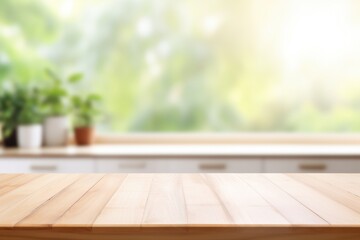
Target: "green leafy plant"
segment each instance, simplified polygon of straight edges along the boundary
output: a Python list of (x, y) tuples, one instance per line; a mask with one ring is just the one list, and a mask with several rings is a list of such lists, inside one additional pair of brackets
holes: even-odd
[(101, 99), (98, 95), (94, 94), (87, 94), (89, 95), (82, 96), (76, 95), (72, 97), (73, 111), (74, 123), (75, 127), (90, 127), (94, 125), (97, 119), (101, 112), (100, 109), (100, 105)]
[(44, 112), (43, 101), (41, 93), (41, 89), (28, 86), (25, 86), (25, 87), (21, 89), (22, 94), (21, 95), (19, 101), (22, 102), (22, 107), (19, 113), (18, 122), (19, 125), (25, 125), (40, 124), (43, 120)]
[(47, 115), (52, 116), (59, 116), (66, 115), (70, 111), (71, 97), (69, 91), (69, 86), (78, 82), (84, 77), (81, 73), (75, 73), (64, 79), (62, 78), (56, 73), (50, 69), (46, 69), (46, 73), (51, 82), (48, 86), (44, 88), (42, 93), (45, 97), (44, 101), (46, 102), (47, 108)]
[(22, 96), (23, 98), (24, 89), (18, 85), (11, 84), (10, 82), (4, 82), (1, 87), (0, 96), (0, 121), (3, 126), (2, 132), (3, 130), (3, 137), (8, 137), (16, 128), (18, 124), (19, 120), (20, 112), (22, 111), (23, 105)]

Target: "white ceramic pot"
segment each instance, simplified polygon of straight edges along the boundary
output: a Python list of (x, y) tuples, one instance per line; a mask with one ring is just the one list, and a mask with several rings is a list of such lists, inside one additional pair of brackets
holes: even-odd
[(43, 134), (43, 130), (41, 125), (39, 124), (36, 124), (32, 125), (21, 125), (17, 127), (17, 133), (18, 143), (20, 148), (38, 148), (42, 146)]
[(44, 142), (46, 146), (63, 146), (67, 145), (68, 141), (69, 133), (69, 121), (67, 116), (58, 116), (54, 117), (48, 117), (45, 119), (44, 126)]

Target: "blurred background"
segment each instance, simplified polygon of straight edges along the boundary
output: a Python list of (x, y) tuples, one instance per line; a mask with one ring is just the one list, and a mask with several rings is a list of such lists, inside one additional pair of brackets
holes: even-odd
[(359, 132), (360, 126), (360, 1), (353, 0), (146, 0), (0, 0), (0, 81), (8, 80), (41, 84), (45, 81), (44, 69), (50, 67), (65, 75), (74, 71), (84, 72), (85, 79), (78, 88), (96, 91), (103, 99), (103, 119), (98, 125), (102, 132), (329, 132)]

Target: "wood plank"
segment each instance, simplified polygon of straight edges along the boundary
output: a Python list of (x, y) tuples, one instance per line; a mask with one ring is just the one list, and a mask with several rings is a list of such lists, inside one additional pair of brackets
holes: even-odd
[(78, 175), (67, 175), (63, 177), (62, 176), (58, 178), (56, 182), (51, 182), (47, 185), (41, 188), (29, 195), (21, 201), (19, 201), (15, 204), (13, 204), (9, 207), (5, 209), (1, 212), (0, 219), (0, 226), (13, 226), (22, 219), (28, 215), (51, 198), (52, 197), (80, 177)]
[(321, 218), (315, 213), (306, 207), (287, 193), (271, 182), (266, 179), (263, 175), (259, 174), (242, 174), (238, 176), (243, 180), (250, 186), (259, 194), (270, 204), (283, 216), (294, 226), (310, 225), (319, 226), (327, 226), (329, 225), (325, 220)]
[(19, 175), (14, 178), (9, 179), (8, 181), (3, 183), (0, 188), (0, 196), (1, 196), (15, 189), (16, 189), (22, 185), (23, 185), (41, 176), (38, 174), (30, 174), (28, 175)]
[(146, 204), (150, 190), (151, 185), (154, 175), (152, 174), (132, 174), (127, 176), (121, 185), (108, 203), (97, 218), (95, 222), (96, 226), (111, 226), (121, 224), (124, 226), (140, 226), (144, 213)]
[(360, 187), (359, 189), (360, 183), (360, 175), (358, 174), (330, 174), (332, 175), (326, 174), (312, 174), (311, 176), (318, 179), (328, 183), (351, 193), (359, 197), (360, 197)]
[[(341, 204), (346, 206), (350, 208), (359, 213), (360, 213), (360, 197), (342, 189), (332, 185), (328, 182), (324, 182), (315, 178), (310, 175), (305, 176), (303, 175), (293, 174), (289, 176), (309, 186)], [(360, 189), (360, 184), (359, 187)]]
[(22, 174), (1, 174), (0, 177), (0, 188), (5, 185), (10, 181), (8, 180), (14, 179), (14, 178), (19, 176)]
[(27, 182), (26, 183), (9, 192), (5, 193), (4, 195), (0, 196), (0, 212), (2, 212), (16, 204), (22, 201), (28, 197), (34, 192), (50, 184), (52, 184), (58, 181), (59, 181), (67, 175), (65, 174), (46, 174), (40, 176), (36, 178), (32, 178), (31, 176), (25, 175), (23, 180)]
[(119, 187), (126, 176), (121, 174), (107, 174), (95, 185), (78, 201), (61, 216), (53, 225), (55, 227), (66, 227), (76, 225), (76, 226), (91, 227), (94, 222), (104, 207), (108, 202), (114, 193)]
[(226, 224), (228, 225), (234, 222), (233, 221), (230, 215), (222, 204), (219, 198), (216, 194), (206, 182), (203, 175), (197, 174), (182, 174), (183, 189), (188, 219), (188, 224), (196, 225), (197, 224)]
[(213, 191), (215, 191), (220, 198), (222, 202), (236, 224), (272, 225), (276, 225), (280, 224), (285, 225), (290, 225), (290, 223), (278, 212), (256, 192), (237, 176), (239, 174), (208, 174), (207, 178), (212, 187)]
[(339, 239), (354, 240), (360, 239), (360, 214), (356, 211), (360, 201), (359, 197), (346, 189), (345, 184), (350, 183), (352, 187), (360, 181), (360, 175), (323, 175), (313, 174), (307, 175), (265, 174), (131, 174), (127, 175), (115, 174), (82, 174), (78, 175), (66, 174), (46, 174), (33, 178), (23, 175), (13, 178), (6, 185), (17, 185), (21, 179), (21, 185), (0, 196), (0, 239), (36, 239), (57, 240), (61, 239), (90, 240), (139, 239), (158, 240), (172, 239), (181, 240), (195, 239), (200, 240), (240, 240), (255, 239), (278, 240), (335, 240)]
[(38, 208), (29, 215), (16, 224), (16, 226), (21, 227), (43, 227), (50, 226), (54, 223), (73, 205), (90, 189), (104, 177), (104, 174), (90, 174), (86, 175), (83, 175), (75, 182), (66, 188), (58, 194), (52, 198), (48, 200), (45, 204)]
[(221, 202), (216, 194), (207, 181), (205, 175), (201, 174), (182, 174), (183, 189), (186, 202), (186, 205), (221, 205)]
[(275, 184), (288, 193), (308, 208), (315, 212), (322, 218), (328, 222), (332, 225), (335, 224), (340, 226), (345, 225), (350, 226), (359, 225), (360, 221), (360, 214), (349, 208), (339, 203), (325, 195), (307, 186), (302, 183), (297, 181), (290, 177), (285, 175), (275, 174), (270, 174), (265, 176)]
[(208, 226), (217, 226), (221, 225), (228, 226), (235, 225), (232, 220), (222, 206), (216, 205), (188, 205), (187, 208), (188, 224), (192, 224), (190, 225), (194, 227), (197, 226), (202, 226), (204, 223)]
[(187, 217), (182, 184), (181, 180), (181, 176), (178, 174), (156, 174), (152, 182), (150, 191), (148, 199), (146, 203), (144, 215), (142, 222), (142, 226), (157, 225), (183, 225), (187, 224)]
[(127, 175), (121, 185), (115, 193), (106, 206), (112, 208), (119, 208), (123, 207), (128, 208), (136, 207), (144, 208), (147, 200), (148, 194), (155, 174), (131, 174)]

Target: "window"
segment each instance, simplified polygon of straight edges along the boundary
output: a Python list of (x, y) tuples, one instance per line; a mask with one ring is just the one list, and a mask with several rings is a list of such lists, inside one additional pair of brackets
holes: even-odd
[(24, 81), (41, 81), (43, 69), (50, 65), (63, 74), (73, 71), (84, 71), (86, 78), (81, 89), (92, 89), (101, 94), (104, 102), (104, 117), (99, 125), (103, 132), (295, 132), (354, 132), (360, 130), (360, 2), (356, 0), (239, 0), (232, 1), (214, 0), (33, 0), (22, 1), (0, 0), (0, 76), (7, 72), (7, 77)]

